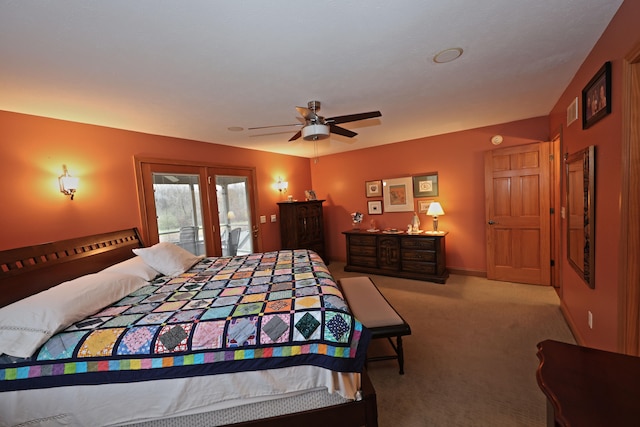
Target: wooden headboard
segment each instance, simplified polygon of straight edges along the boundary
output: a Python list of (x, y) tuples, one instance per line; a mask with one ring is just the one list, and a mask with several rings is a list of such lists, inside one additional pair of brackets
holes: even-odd
[(18, 300), (42, 291), (68, 280), (99, 271), (106, 267), (134, 256), (132, 249), (144, 246), (139, 234), (137, 228), (128, 229), (30, 246), (0, 251), (0, 307), (7, 305)]

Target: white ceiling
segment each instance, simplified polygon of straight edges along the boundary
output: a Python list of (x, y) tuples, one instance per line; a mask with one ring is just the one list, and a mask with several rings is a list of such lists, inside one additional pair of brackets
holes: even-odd
[[(547, 115), (621, 4), (623, 0), (349, 0), (238, 0), (234, 1), (84, 0), (49, 1), (33, 0), (0, 0), (0, 110), (4, 110), (131, 130), (308, 157), (362, 148), (533, 117)], [(300, 139), (292, 143), (287, 141), (300, 127), (246, 130), (250, 127), (298, 123), (295, 106), (305, 106), (310, 99), (322, 101), (321, 115), (332, 116), (380, 110), (383, 117), (340, 125), (359, 133), (355, 138), (335, 136), (315, 144)], [(461, 47), (465, 53), (455, 62), (436, 64), (431, 60), (436, 53), (451, 47)], [(242, 131), (230, 131), (228, 127), (243, 127)]]

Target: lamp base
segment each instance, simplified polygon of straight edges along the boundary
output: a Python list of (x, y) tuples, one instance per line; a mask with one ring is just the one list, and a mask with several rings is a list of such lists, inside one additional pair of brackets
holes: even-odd
[(438, 231), (438, 220), (437, 216), (434, 216), (433, 219), (433, 231), (437, 233)]

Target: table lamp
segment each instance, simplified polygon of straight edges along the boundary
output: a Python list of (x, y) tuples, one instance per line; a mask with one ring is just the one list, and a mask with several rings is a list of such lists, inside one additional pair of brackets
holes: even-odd
[(444, 212), (439, 202), (432, 202), (429, 206), (429, 207), (426, 214), (430, 216), (433, 216), (433, 232), (438, 232), (438, 216), (440, 215), (444, 215)]

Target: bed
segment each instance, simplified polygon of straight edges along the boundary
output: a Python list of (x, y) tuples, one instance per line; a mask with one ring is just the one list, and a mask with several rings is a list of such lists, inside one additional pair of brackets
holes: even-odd
[[(350, 313), (341, 292), (321, 258), (311, 250), (287, 250), (233, 257), (192, 259), (161, 244), (145, 249), (136, 228), (0, 252), (0, 350), (0, 420), (0, 426), (29, 425), (236, 425), (377, 426), (376, 395), (363, 367), (370, 334)], [(26, 322), (59, 303), (63, 306), (71, 301), (74, 308), (56, 321), (66, 324), (51, 334), (54, 327), (7, 326), (17, 317)]]

